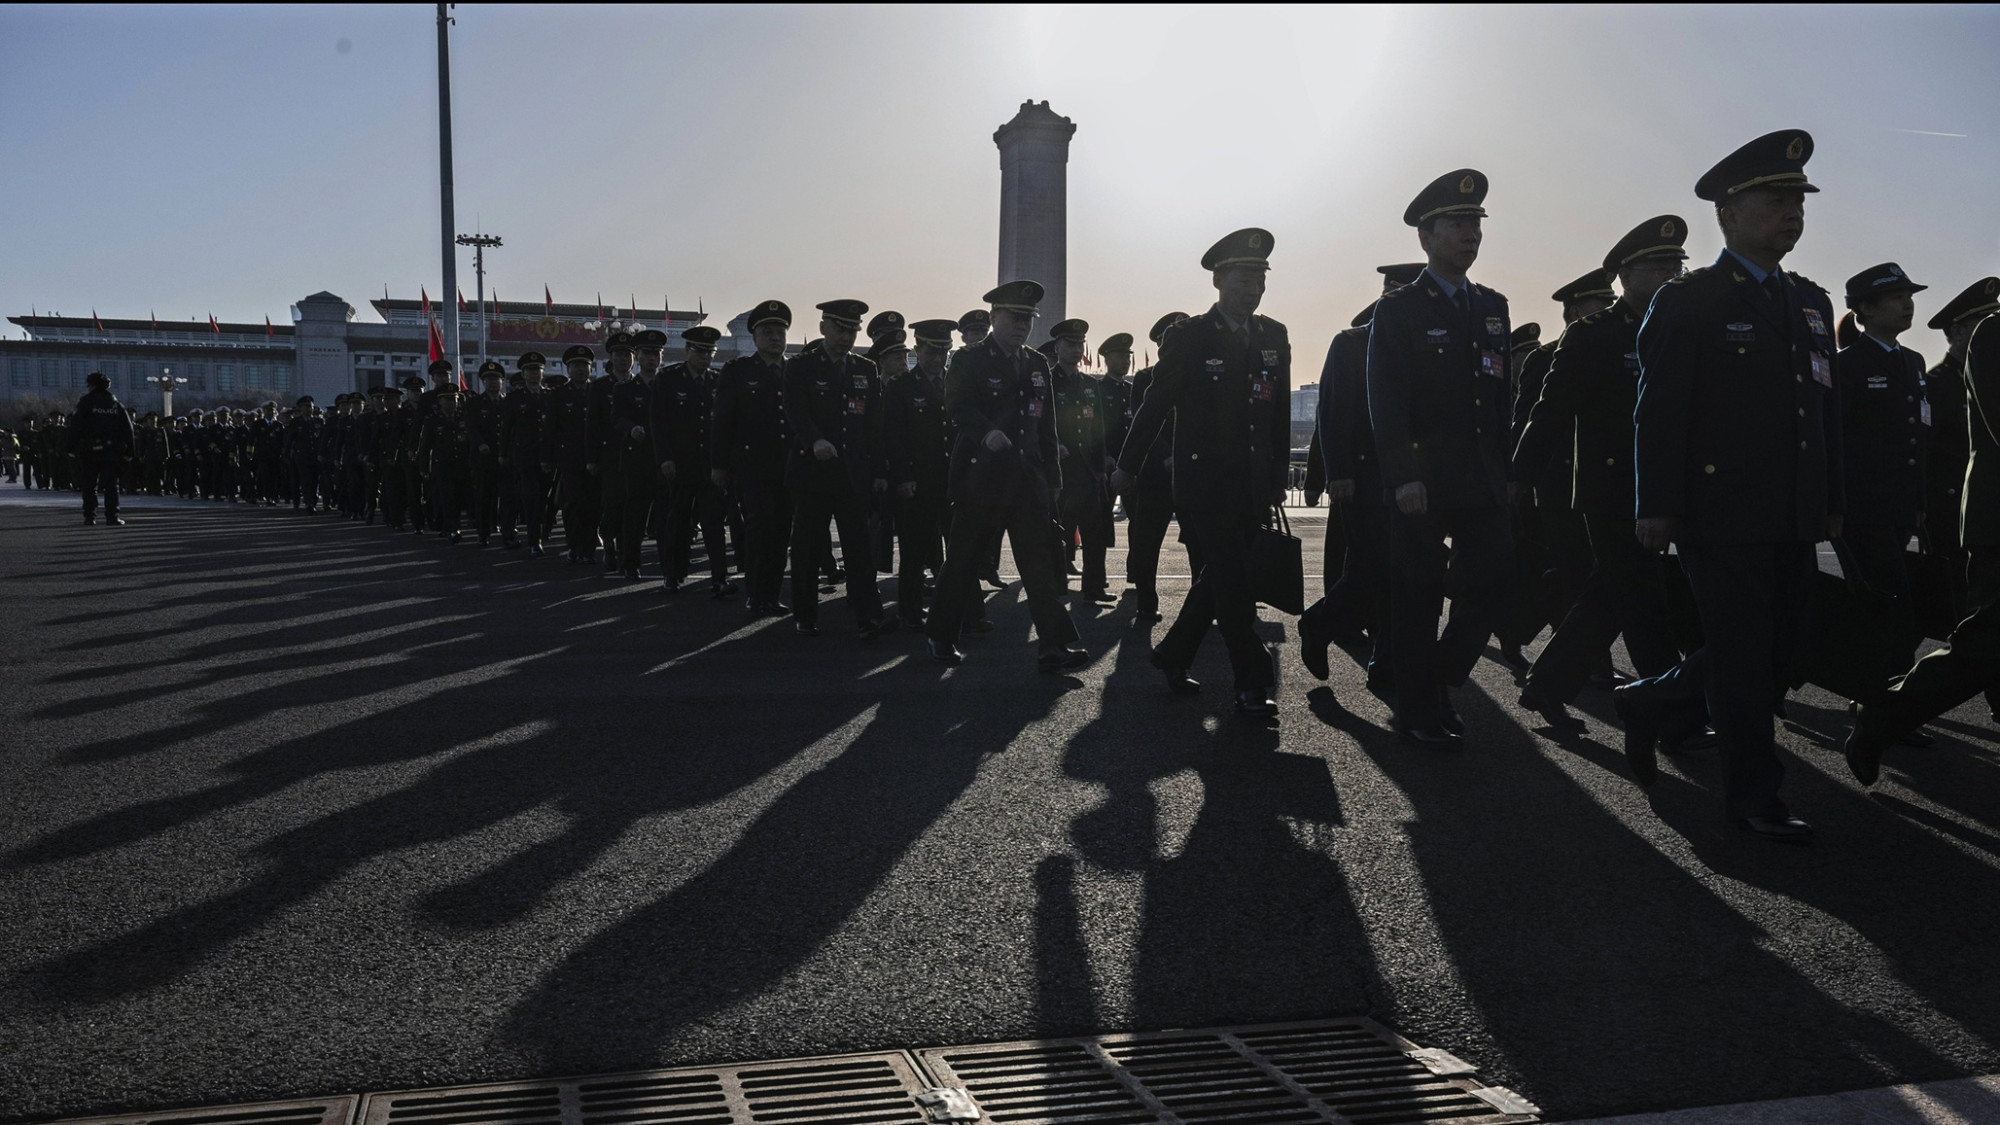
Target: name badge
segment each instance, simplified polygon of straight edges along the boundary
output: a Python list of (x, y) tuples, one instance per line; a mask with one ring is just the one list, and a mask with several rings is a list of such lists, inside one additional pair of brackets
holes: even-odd
[(852, 377), (853, 381), (853, 386), (857, 389), (866, 389), (869, 384), (868, 377), (865, 373), (857, 373)]
[(1820, 385), (1830, 388), (1833, 384), (1831, 363), (1826, 356), (1818, 352), (1812, 352), (1811, 357), (1811, 365), (1813, 377)]
[(1803, 310), (1803, 315), (1809, 329), (1814, 335), (1823, 336), (1827, 334), (1826, 324), (1819, 310), (1813, 307), (1807, 307)]
[(1503, 379), (1507, 377), (1507, 365), (1504, 357), (1499, 353), (1490, 349), (1482, 349), (1480, 353), (1480, 371), (1483, 375)]
[(1046, 384), (1045, 377), (1039, 373), (1033, 373), (1030, 378), (1031, 386), (1038, 388), (1044, 387)]
[(866, 400), (859, 397), (850, 397), (847, 401), (847, 413), (854, 415), (861, 415), (865, 414), (866, 404)]
[(1026, 407), (1026, 415), (1031, 418), (1040, 418), (1043, 413), (1042, 401), (1038, 398), (1028, 400)]
[(1253, 380), (1250, 385), (1251, 396), (1254, 401), (1269, 402), (1273, 400), (1274, 392), (1273, 384), (1269, 382), (1260, 380)]
[(1504, 318), (1496, 317), (1488, 317), (1485, 321), (1487, 333), (1494, 335), (1506, 335), (1506, 329)]
[(1275, 349), (1263, 349), (1262, 354), (1263, 364), (1268, 367), (1277, 365), (1279, 362), (1279, 352)]
[(1927, 399), (1920, 403), (1920, 418), (1921, 424), (1928, 427), (1932, 424), (1932, 416), (1931, 405)]

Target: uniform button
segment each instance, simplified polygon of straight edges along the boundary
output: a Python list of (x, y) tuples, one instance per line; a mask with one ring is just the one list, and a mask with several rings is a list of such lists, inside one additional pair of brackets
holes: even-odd
[(1909, 443), (1912, 445), (1916, 445), (1918, 443), (1918, 439), (1913, 437), (1914, 438), (1909, 439)]
[(1615, 458), (1607, 458), (1606, 462), (1607, 466), (1615, 466), (1616, 463)]
[(1479, 427), (1475, 427), (1475, 433), (1478, 434), (1483, 433), (1483, 430)]
[(1483, 405), (1483, 401), (1479, 398), (1475, 398), (1475, 406)]
[(1798, 415), (1803, 418), (1807, 412), (1802, 407), (1798, 409)]
[(1802, 450), (1808, 448), (1808, 444), (1806, 441), (1802, 441), (1798, 444)]
[(1716, 471), (1716, 466), (1712, 464), (1708, 464), (1704, 466), (1704, 473), (1713, 475)]
[(1736, 349), (1738, 354), (1746, 354), (1746, 349), (1742, 347), (1739, 347)]
[(1913, 459), (1910, 459), (1906, 462), (1908, 466), (1915, 466), (1917, 462)]
[(1906, 402), (1914, 402), (1915, 400), (1914, 396), (1906, 396)]
[(1906, 420), (1910, 424), (1915, 424), (1917, 421), (1917, 419), (1913, 417)]
[[(1795, 382), (1803, 382), (1803, 377), (1800, 375), (1795, 375)], [(1743, 351), (1739, 348), (1739, 352)]]
[(1190, 460), (1199, 460), (1199, 453), (1194, 453), (1190, 455)]

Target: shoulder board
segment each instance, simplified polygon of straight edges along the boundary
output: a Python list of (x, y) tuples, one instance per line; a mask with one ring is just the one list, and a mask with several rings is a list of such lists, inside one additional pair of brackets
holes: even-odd
[(1476, 288), (1481, 292), (1494, 298), (1504, 303), (1509, 299), (1506, 296), (1498, 291), (1488, 287), (1474, 283)]
[(1582, 325), (1596, 325), (1610, 322), (1621, 307), (1615, 303), (1609, 307), (1590, 313), (1565, 329), (1564, 336), (1569, 330)]
[(1801, 286), (1824, 295), (1828, 292), (1822, 286), (1801, 274), (1795, 272), (1790, 274), (1793, 280)]

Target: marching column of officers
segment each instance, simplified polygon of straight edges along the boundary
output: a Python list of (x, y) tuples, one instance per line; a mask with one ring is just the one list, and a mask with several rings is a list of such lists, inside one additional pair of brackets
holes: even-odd
[[(1590, 682), (1611, 686), (1610, 645), (1621, 636), (1638, 677), (1615, 690), (1630, 771), (1644, 785), (1658, 777), (1656, 750), (1722, 749), (1726, 819), (1763, 837), (1799, 842), (1813, 831), (1784, 804), (1773, 732), (1809, 621), (1818, 543), (1832, 540), (1848, 579), (1909, 607), (1909, 542), (1945, 560), (1960, 624), (1950, 643), (1863, 700), (1844, 750), (1855, 776), (1872, 785), (1887, 747), (1928, 743), (1918, 725), (1992, 685), (2000, 656), (2000, 316), (2000, 277), (1976, 281), (1929, 320), (1950, 342), (1936, 367), (1899, 344), (1923, 287), (1890, 262), (1850, 277), (1840, 324), (1826, 290), (1780, 265), (1802, 235), (1811, 136), (1791, 129), (1748, 142), (1700, 177), (1694, 194), (1713, 205), (1725, 247), (1712, 265), (1685, 270), (1688, 223), (1676, 214), (1645, 219), (1611, 247), (1600, 266), (1555, 292), (1567, 326), (1553, 344), (1511, 321), (1506, 297), (1468, 278), (1482, 245), (1486, 176), (1463, 168), (1427, 184), (1404, 212), (1426, 261), (1381, 267), (1383, 295), (1333, 339), (1323, 366), (1307, 496), (1331, 498), (1328, 591), (1300, 619), (1301, 661), (1322, 680), (1334, 642), (1363, 653), (1370, 688), (1390, 700), (1402, 742), (1454, 748), (1465, 734), (1451, 699), (1492, 639), (1523, 678), (1519, 706), (1559, 732), (1584, 726), (1567, 708)], [(921, 630), (934, 661), (959, 664), (963, 635), (991, 631), (983, 603), (1005, 539), (1021, 576), (1043, 672), (1088, 663), (1064, 597), (1111, 600), (1105, 560), (1122, 499), (1136, 621), (1158, 622), (1157, 556), (1176, 519), (1194, 580), (1151, 658), (1174, 694), (1200, 691), (1188, 672), (1211, 625), (1228, 649), (1239, 713), (1271, 717), (1276, 669), (1256, 630), (1261, 536), (1284, 501), (1289, 465), (1291, 350), (1285, 326), (1259, 314), (1274, 238), (1253, 227), (1225, 236), (1201, 260), (1217, 296), (1205, 314), (1168, 313), (1151, 328), (1160, 362), (1132, 374), (1132, 336), (1115, 334), (1099, 347), (1105, 375), (1083, 374), (1089, 325), (1064, 320), (1041, 350), (1027, 347), (1044, 289), (1028, 279), (1001, 284), (958, 321), (874, 317), (855, 299), (819, 303), (818, 339), (787, 357), (792, 310), (772, 299), (748, 314), (755, 350), (715, 370), (716, 329), (682, 331), (686, 361), (664, 368), (665, 332), (612, 335), (603, 377), (591, 347), (571, 346), (554, 374), (538, 352), (478, 368), (479, 394), (463, 395), (447, 362), (422, 380), (292, 409), (133, 422), (97, 376), (74, 417), (24, 429), (29, 485), (74, 473), (93, 521), (100, 489), (113, 524), (121, 468), (128, 488), (277, 503), (461, 540), (465, 516), (481, 542), (542, 555), (560, 519), (569, 560), (638, 580), (644, 540), (655, 539), (663, 590), (684, 589), (699, 536), (711, 594), (818, 635), (820, 585), (841, 575), (860, 636)], [(875, 579), (897, 560), (897, 604), (885, 607)], [(1675, 623), (1680, 595), (1693, 603), (1699, 636)], [(1907, 631), (1886, 641), (1906, 666), (1918, 639)], [(1555, 632), (1531, 662), (1519, 648), (1548, 624)]]

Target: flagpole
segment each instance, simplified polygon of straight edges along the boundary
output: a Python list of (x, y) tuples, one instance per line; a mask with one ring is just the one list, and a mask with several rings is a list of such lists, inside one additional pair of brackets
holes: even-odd
[(463, 386), (462, 364), (457, 305), (453, 297), (458, 291), (455, 264), (454, 178), (452, 156), (448, 29), (451, 22), (447, 3), (437, 3), (441, 202), (443, 275), (443, 293), (446, 298), (445, 333), (445, 354), (460, 371), (460, 382)]

